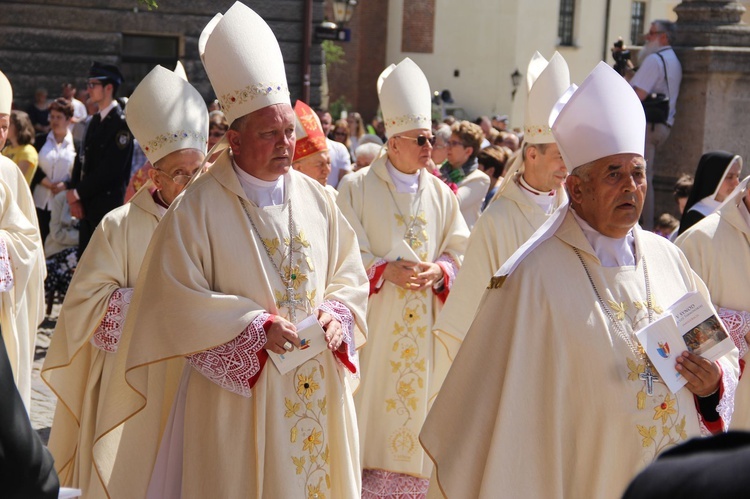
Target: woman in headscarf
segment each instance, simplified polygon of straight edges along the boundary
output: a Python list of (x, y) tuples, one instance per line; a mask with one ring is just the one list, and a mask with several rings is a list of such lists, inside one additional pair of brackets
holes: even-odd
[(740, 172), (742, 168), (742, 157), (725, 151), (715, 151), (704, 154), (700, 160), (696, 172), (693, 188), (687, 201), (680, 223), (679, 234), (683, 233), (692, 226), (715, 211), (718, 207), (739, 183)]

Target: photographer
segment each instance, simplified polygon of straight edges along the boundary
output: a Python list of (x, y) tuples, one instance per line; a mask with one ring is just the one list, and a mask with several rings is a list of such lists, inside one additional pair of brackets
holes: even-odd
[(631, 51), (625, 47), (622, 37), (620, 37), (613, 45), (611, 50), (613, 59), (614, 59), (615, 63), (613, 67), (616, 71), (628, 81), (634, 76), (634, 67), (631, 58)]

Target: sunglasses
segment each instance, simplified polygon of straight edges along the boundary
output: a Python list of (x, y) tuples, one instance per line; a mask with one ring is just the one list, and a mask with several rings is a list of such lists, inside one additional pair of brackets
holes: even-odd
[(417, 138), (405, 136), (397, 136), (394, 138), (401, 138), (416, 141), (417, 145), (421, 147), (425, 146), (428, 141), (433, 147), (437, 138), (433, 136), (429, 138), (423, 135), (416, 137)]

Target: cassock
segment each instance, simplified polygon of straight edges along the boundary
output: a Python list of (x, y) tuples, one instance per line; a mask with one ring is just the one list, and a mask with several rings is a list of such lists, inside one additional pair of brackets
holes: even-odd
[(49, 441), (49, 447), (55, 458), (62, 485), (84, 489), (86, 497), (107, 497), (95, 469), (92, 456), (94, 440), (97, 436), (97, 418), (107, 390), (115, 356), (120, 354), (118, 345), (133, 290), (151, 237), (166, 208), (156, 203), (151, 190), (154, 186), (149, 182), (129, 203), (108, 213), (95, 231), (89, 244), (91, 251), (85, 252), (77, 268), (62, 307), (42, 371), (42, 378), (59, 397)]
[(37, 328), (44, 318), (44, 280), (46, 276), (46, 265), (38, 225), (35, 206), (27, 183), (15, 163), (0, 155), (0, 179), (4, 184), (2, 224), (1, 229), (12, 268), (12, 288), (6, 288), (0, 298), (0, 325), (2, 325), (3, 337), (19, 391), (28, 411), (31, 401), (31, 376)]
[[(357, 371), (353, 338), (346, 339), (349, 350), (344, 356), (325, 351), (282, 376), (266, 355), (263, 324), (269, 313), (291, 318), (293, 306), (298, 321), (321, 305), (334, 301), (345, 305), (363, 333), (367, 288), (355, 235), (320, 184), (293, 170), (283, 176), (283, 204), (261, 207), (250, 201), (239, 179), (227, 151), (174, 202), (155, 232), (136, 287), (120, 348), (128, 348), (127, 361), (118, 355), (108, 395), (117, 400), (104, 406), (107, 412), (99, 422), (108, 428), (94, 450), (112, 438), (122, 438), (110, 476), (105, 478), (111, 498), (145, 497), (148, 490), (155, 497), (298, 497), (304, 494), (332, 497), (357, 497), (360, 489), (359, 446), (348, 371)], [(189, 357), (179, 382), (179, 395), (165, 398), (164, 393), (177, 389), (175, 381), (160, 377), (152, 384), (151, 373), (174, 359)], [(159, 428), (160, 409), (167, 398), (173, 404), (166, 427)], [(291, 297), (275, 266), (294, 278)], [(290, 242), (294, 246), (291, 266), (287, 256)], [(263, 239), (258, 240), (252, 220)], [(290, 209), (293, 231), (290, 238)]]
[[(453, 338), (442, 339), (430, 334), (435, 318), (452, 284), (463, 255), (469, 234), (455, 196), (443, 182), (425, 170), (420, 171), (417, 190), (413, 193), (398, 191), (390, 172), (395, 170), (384, 155), (374, 161), (368, 170), (345, 177), (339, 185), (338, 205), (357, 234), (363, 263), (368, 272), (371, 293), (367, 310), (368, 342), (361, 355), (362, 381), (355, 398), (359, 425), (363, 468), (410, 475), (428, 479), (432, 464), (419, 447), (418, 434), (423, 421), (460, 344)], [(445, 275), (444, 289), (441, 295), (432, 290), (411, 291), (382, 280), (387, 254), (404, 240), (411, 227), (415, 235), (411, 247), (422, 261), (440, 263)]]
[[(637, 224), (632, 230), (636, 266), (604, 267), (571, 209), (556, 232), (527, 255), (509, 276), (493, 278), (419, 438), (435, 463), (437, 481), (432, 480), (430, 494), (452, 497), (619, 498), (632, 477), (663, 451), (700, 433), (702, 424), (694, 395), (685, 388), (673, 395), (661, 381), (654, 382), (652, 395), (648, 395), (644, 363), (622, 337), (626, 335), (634, 342), (632, 333), (664, 314), (664, 310), (689, 291), (708, 293), (679, 250), (663, 238), (641, 230)], [(721, 398), (717, 408), (725, 429), (732, 412), (731, 396), (738, 375), (737, 350), (719, 360), (723, 373)], [(596, 297), (594, 286), (620, 327), (614, 328)]]
[[(716, 306), (725, 325), (737, 343), (745, 347), (740, 349), (740, 354), (746, 359), (747, 345), (743, 338), (750, 330), (750, 214), (740, 196), (734, 196), (716, 213), (710, 215), (693, 226), (678, 238), (676, 243), (685, 254), (691, 266), (705, 283), (710, 292), (712, 303)], [(745, 375), (740, 381), (735, 397), (735, 410), (732, 422), (732, 429), (746, 430), (750, 429), (750, 382)]]
[[(548, 201), (549, 196), (542, 197), (522, 190), (517, 180), (511, 180), (500, 196), (492, 202), (482, 214), (472, 230), (463, 264), (448, 299), (438, 317), (434, 327), (436, 336), (447, 335), (460, 341), (464, 338), (489, 280), (502, 265), (547, 219), (546, 205), (535, 202), (537, 197), (542, 202)], [(556, 208), (566, 200), (565, 190), (561, 189), (552, 196), (551, 208)]]

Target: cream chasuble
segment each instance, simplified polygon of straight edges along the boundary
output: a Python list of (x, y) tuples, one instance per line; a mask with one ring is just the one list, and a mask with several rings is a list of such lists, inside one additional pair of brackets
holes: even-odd
[(92, 452), (97, 426), (97, 417), (106, 392), (115, 356), (121, 353), (109, 353), (94, 346), (90, 341), (94, 333), (99, 327), (109, 307), (112, 294), (118, 289), (134, 287), (151, 236), (161, 216), (160, 208), (154, 201), (149, 189), (153, 187), (149, 181), (128, 203), (108, 213), (97, 228), (75, 272), (65, 299), (42, 371), (42, 377), (58, 397), (58, 401), (49, 444), (62, 485), (83, 489), (87, 498), (107, 497), (93, 466)]
[[(28, 411), (30, 407), (31, 389), (31, 374), (34, 357), (37, 327), (44, 319), (45, 308), (44, 293), (44, 280), (46, 276), (46, 267), (35, 207), (28, 184), (16, 164), (8, 158), (0, 155), (0, 178), (5, 184), (4, 206), (15, 205), (4, 217), (7, 226), (0, 227), (3, 232), (11, 259), (13, 270), (14, 285), (10, 291), (0, 295), (0, 325), (18, 390)], [(19, 214), (27, 219), (27, 224), (18, 218)], [(19, 234), (12, 234), (16, 229)]]
[[(279, 305), (286, 300), (286, 287), (270, 261), (245, 212), (243, 202), (282, 273), (293, 274), (298, 321), (325, 300), (337, 300), (349, 307), (361, 331), (365, 331), (366, 279), (354, 233), (318, 182), (291, 170), (285, 177), (285, 204), (260, 208), (248, 201), (226, 152), (176, 200), (154, 233), (135, 292), (120, 347), (128, 350), (126, 362), (118, 355), (109, 391), (118, 397), (111, 406), (108, 400), (100, 423), (111, 430), (96, 444), (95, 451), (113, 435), (122, 439), (110, 477), (106, 477), (111, 498), (145, 497), (164, 427), (152, 417), (163, 413), (148, 409), (153, 403), (161, 408), (163, 391), (175, 391), (179, 379), (151, 384), (151, 372), (173, 359), (209, 350), (234, 340), (263, 311), (289, 317), (289, 310)], [(222, 388), (188, 365), (185, 369), (184, 426), (181, 444), (181, 489), (183, 498), (232, 497), (282, 498), (317, 494), (321, 497), (357, 497), (361, 484), (356, 420), (348, 377), (342, 364), (327, 350), (282, 377), (269, 359), (247, 398)], [(291, 201), (295, 237), (290, 241), (288, 219)], [(236, 362), (247, 363), (252, 359), (239, 350)], [(294, 261), (287, 261), (289, 243), (294, 249)]]
[[(649, 323), (643, 263), (645, 259), (654, 319), (689, 290), (707, 291), (678, 249), (663, 238), (634, 228), (637, 266), (603, 268), (570, 211), (555, 234), (530, 253), (506, 279), (493, 278), (449, 374), (419, 436), (424, 447), (435, 462), (437, 480), (431, 480), (430, 496), (439, 496), (438, 488), (447, 497), (606, 498), (619, 498), (632, 477), (664, 450), (702, 433), (694, 396), (685, 388), (673, 395), (661, 381), (655, 381), (651, 397), (642, 378), (644, 364), (612, 327), (574, 250), (578, 249), (596, 288), (627, 335)], [(720, 360), (724, 375), (723, 383), (729, 393), (738, 374), (737, 350)], [(727, 392), (717, 408), (725, 422), (732, 414)]]
[[(517, 181), (512, 181), (497, 199), (490, 204), (481, 215), (471, 234), (462, 266), (450, 295), (438, 317), (434, 327), (434, 334), (439, 337), (447, 335), (462, 342), (470, 325), (485, 289), (488, 281), (510, 256), (547, 220), (548, 215), (528, 196), (521, 189)], [(556, 208), (568, 198), (561, 188), (556, 197)], [(451, 352), (451, 358), (455, 357), (455, 352)]]
[[(750, 227), (740, 211), (747, 210), (740, 199), (739, 203), (728, 203), (717, 213), (710, 215), (692, 227), (678, 238), (675, 243), (683, 251), (691, 266), (705, 283), (711, 295), (712, 303), (718, 308), (727, 308), (735, 311), (750, 312)], [(735, 409), (731, 429), (750, 431), (750, 382), (746, 371), (739, 383), (735, 398)]]
[[(450, 338), (442, 342), (430, 333), (440, 306), (433, 290), (410, 291), (385, 282), (377, 293), (370, 296), (367, 315), (369, 333), (368, 342), (361, 355), (362, 381), (355, 397), (360, 434), (363, 468), (383, 470), (427, 478), (431, 470), (431, 463), (419, 446), (418, 434), (424, 419), (450, 365), (449, 353), (458, 349), (458, 342)], [(357, 234), (364, 266), (368, 269), (379, 263), (406, 235), (412, 226), (416, 235), (412, 247), (422, 261), (434, 262), (444, 254), (450, 255), (456, 264), (460, 265), (467, 241), (468, 232), (455, 196), (439, 179), (425, 170), (420, 173), (418, 191), (412, 194), (396, 192), (394, 183), (388, 172), (385, 155), (374, 161), (366, 173), (353, 175), (340, 184), (337, 203)]]

